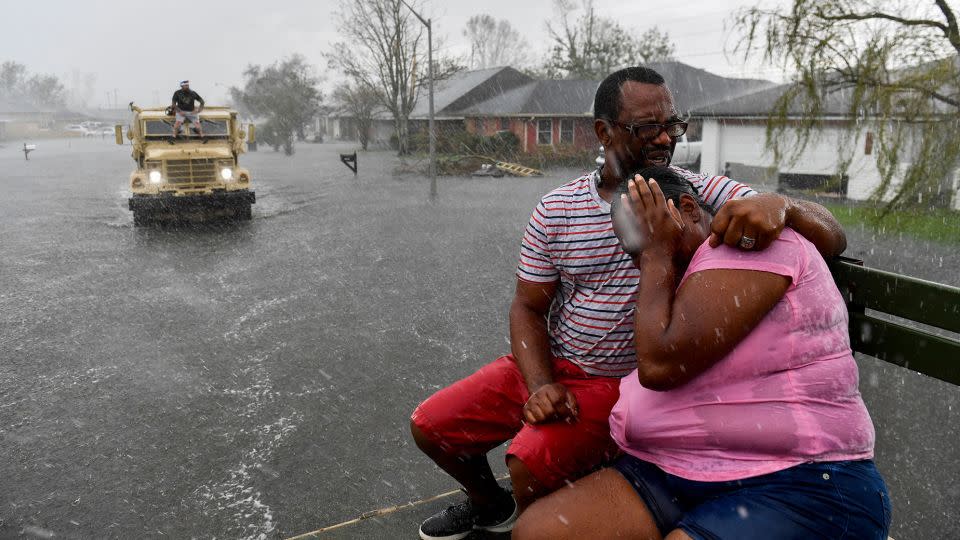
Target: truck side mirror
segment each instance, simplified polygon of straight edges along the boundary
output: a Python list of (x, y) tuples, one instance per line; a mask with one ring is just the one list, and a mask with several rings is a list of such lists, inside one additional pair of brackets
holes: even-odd
[(256, 143), (256, 138), (255, 125), (253, 124), (248, 124), (248, 135), (247, 142), (250, 143)]
[(116, 144), (123, 145), (123, 133), (122, 126), (118, 124), (114, 126)]

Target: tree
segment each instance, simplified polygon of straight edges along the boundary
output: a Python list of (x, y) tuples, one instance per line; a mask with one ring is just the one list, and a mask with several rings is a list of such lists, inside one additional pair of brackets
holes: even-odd
[(50, 75), (33, 75), (25, 82), (25, 90), (26, 96), (36, 104), (41, 106), (57, 108), (62, 107), (65, 102), (65, 90), (64, 86), (56, 76)]
[(674, 46), (667, 33), (653, 27), (643, 32), (625, 29), (612, 19), (598, 15), (591, 0), (583, 0), (581, 9), (577, 9), (571, 0), (554, 0), (555, 19), (547, 23), (548, 35), (553, 43), (544, 66), (544, 73), (551, 77), (590, 79), (601, 79), (613, 71), (622, 67), (671, 59), (674, 53)]
[(357, 131), (357, 136), (363, 150), (367, 150), (374, 116), (380, 107), (382, 99), (377, 90), (361, 81), (356, 81), (355, 83), (343, 82), (334, 89), (332, 96), (333, 100), (341, 110), (347, 113), (355, 119)]
[(244, 112), (267, 120), (261, 132), (268, 137), (263, 140), (276, 150), (282, 145), (286, 155), (294, 154), (294, 136), (298, 135), (302, 140), (305, 127), (311, 122), (318, 112), (323, 94), (316, 88), (319, 81), (312, 68), (301, 55), (295, 54), (265, 67), (251, 65), (244, 72), (245, 82), (243, 88), (231, 87), (230, 92), (233, 103)]
[(48, 75), (30, 75), (26, 65), (11, 61), (5, 61), (0, 66), (0, 96), (17, 99), (36, 106), (48, 108), (59, 108), (64, 106), (65, 100), (65, 90), (63, 85), (56, 76)]
[(11, 61), (5, 61), (0, 66), (0, 91), (5, 95), (12, 95), (21, 91), (23, 83), (27, 75), (27, 69), (25, 65)]
[[(427, 42), (426, 29), (399, 0), (348, 0), (343, 2), (337, 15), (339, 30), (349, 41), (337, 43), (327, 57), (331, 68), (341, 71), (349, 78), (377, 90), (384, 108), (393, 116), (400, 155), (409, 154), (409, 116), (417, 101), (422, 86), (427, 85)], [(460, 69), (452, 60), (434, 58), (435, 79), (439, 80)], [(423, 9), (419, 2), (410, 1), (411, 6), (419, 12)], [(435, 54), (438, 46), (434, 41)]]
[(488, 14), (473, 15), (467, 22), (463, 33), (469, 40), (471, 45), (470, 64), (471, 69), (482, 69), (500, 66), (508, 66), (519, 67), (524, 66), (527, 62), (528, 43), (510, 23), (505, 18), (498, 21)]
[(824, 113), (827, 99), (840, 92), (849, 101), (843, 131), (847, 143), (841, 145), (838, 175), (845, 174), (853, 160), (854, 142), (868, 130), (876, 135), (876, 163), (882, 180), (872, 195), (876, 201), (887, 200), (886, 209), (930, 203), (948, 204), (952, 194), (952, 179), (960, 165), (960, 37), (955, 11), (943, 0), (920, 4), (909, 0), (794, 0), (789, 9), (768, 10), (755, 7), (740, 11), (734, 18), (735, 25), (747, 35), (737, 49), (746, 58), (754, 56), (794, 74), (794, 84), (780, 97), (768, 119), (766, 143), (777, 165), (796, 162), (810, 142), (824, 127)]

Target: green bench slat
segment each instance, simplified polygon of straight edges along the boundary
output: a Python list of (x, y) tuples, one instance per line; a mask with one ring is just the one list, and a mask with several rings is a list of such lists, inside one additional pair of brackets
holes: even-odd
[[(960, 334), (960, 288), (862, 266), (862, 261), (845, 258), (838, 258), (830, 262), (831, 271), (848, 308), (850, 324), (849, 329), (851, 346), (853, 350), (924, 374), (960, 386), (960, 341), (954, 336), (937, 336), (910, 323), (918, 323)], [(888, 320), (866, 313), (867, 309), (907, 320), (903, 322)]]
[(869, 315), (850, 310), (850, 329), (851, 349), (956, 385), (960, 385), (960, 342), (931, 334), (921, 330), (906, 327), (896, 323), (875, 318)]
[(845, 260), (835, 262), (831, 265), (834, 277), (848, 305), (864, 307), (954, 332), (960, 332), (960, 289), (946, 285), (856, 265)]

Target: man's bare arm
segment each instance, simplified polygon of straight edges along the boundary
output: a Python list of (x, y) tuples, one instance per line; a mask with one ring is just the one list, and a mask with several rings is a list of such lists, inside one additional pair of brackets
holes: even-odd
[(810, 241), (825, 258), (829, 259), (843, 252), (846, 247), (846, 236), (841, 226), (827, 209), (816, 203), (795, 199), (774, 193), (764, 193), (751, 197), (727, 201), (716, 214), (711, 226), (712, 234), (709, 242), (714, 248), (722, 242), (732, 247), (741, 246), (741, 240), (746, 237), (756, 241), (751, 249), (763, 250), (778, 238), (784, 226), (789, 226)]
[(542, 284), (529, 282), (518, 279), (515, 296), (510, 309), (510, 331), (512, 352), (530, 392), (535, 392), (539, 387), (553, 382), (550, 358), (551, 354), (546, 319), (557, 285), (556, 281)]
[(829, 259), (843, 253), (848, 245), (845, 233), (842, 227), (833, 215), (822, 205), (809, 201), (788, 198), (791, 204), (787, 211), (787, 225), (809, 240), (818, 250), (825, 259)]
[(510, 328), (512, 352), (529, 391), (530, 396), (523, 409), (523, 417), (526, 422), (533, 424), (575, 417), (579, 414), (576, 400), (564, 385), (554, 381), (552, 370), (552, 356), (546, 318), (553, 300), (558, 282), (540, 284), (518, 280), (515, 297), (510, 310)]

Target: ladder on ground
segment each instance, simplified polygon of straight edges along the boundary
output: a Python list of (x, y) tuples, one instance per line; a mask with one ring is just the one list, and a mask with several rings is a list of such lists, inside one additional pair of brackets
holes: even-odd
[(513, 163), (495, 161), (494, 163), (497, 168), (514, 175), (524, 177), (543, 176), (543, 172), (539, 170)]

